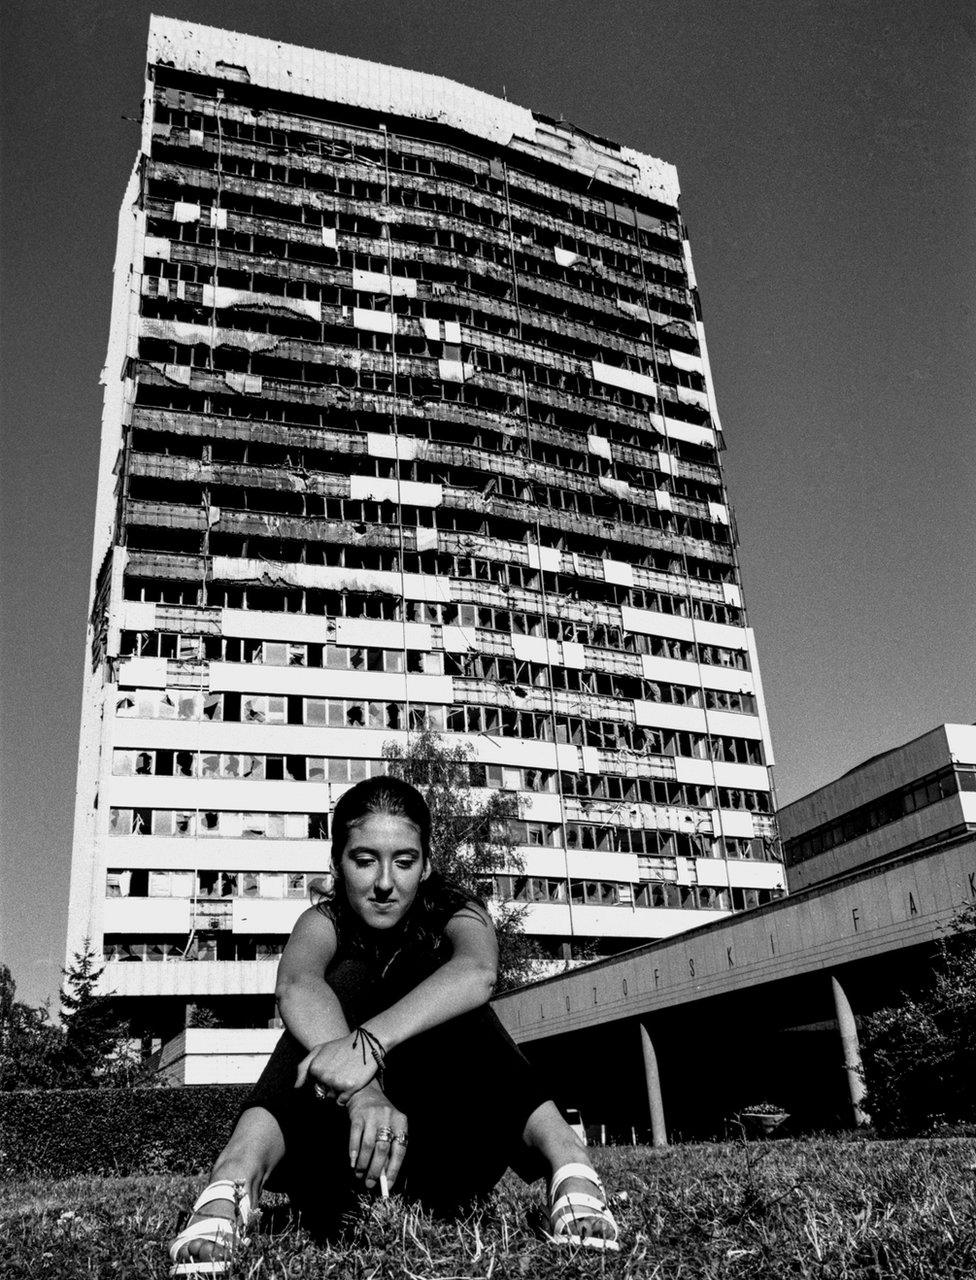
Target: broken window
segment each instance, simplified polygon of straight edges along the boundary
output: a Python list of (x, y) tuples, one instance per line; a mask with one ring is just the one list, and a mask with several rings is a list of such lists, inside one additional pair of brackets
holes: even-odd
[(217, 811), (201, 811), (198, 817), (198, 834), (201, 836), (215, 836), (220, 834), (220, 820)]
[(262, 696), (249, 696), (242, 697), (241, 710), (241, 721), (245, 723), (265, 723), (267, 719), (266, 699)]
[(264, 761), (262, 756), (243, 754), (240, 757), (240, 776), (244, 779), (255, 781), (264, 779)]
[(177, 811), (174, 813), (173, 832), (174, 836), (187, 837), (191, 837), (195, 834), (196, 816), (194, 812), (186, 811)]
[(178, 637), (176, 657), (180, 660), (199, 660), (202, 655), (202, 644), (201, 637), (181, 635)]
[(194, 776), (195, 772), (196, 758), (195, 753), (188, 751), (178, 751), (174, 753), (173, 762), (173, 771), (176, 776)]
[(217, 886), (219, 873), (215, 871), (200, 871), (197, 876), (198, 890), (198, 896), (202, 898), (206, 898), (217, 896)]
[(243, 821), (242, 838), (264, 838), (267, 833), (267, 814), (248, 813), (242, 815)]

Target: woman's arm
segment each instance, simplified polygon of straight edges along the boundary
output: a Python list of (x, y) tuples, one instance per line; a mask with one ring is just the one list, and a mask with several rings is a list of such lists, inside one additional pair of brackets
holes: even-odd
[(475, 903), (470, 902), (449, 920), (445, 928), (445, 936), (453, 949), (450, 958), (409, 993), (385, 1011), (369, 1019), (364, 1025), (388, 1050), (421, 1033), (487, 1003), (493, 992), (497, 978), (498, 954), (494, 928), (488, 913)]
[[(497, 978), (497, 945), (492, 921), (484, 909), (470, 902), (449, 920), (444, 933), (453, 950), (448, 960), (390, 1008), (363, 1023), (364, 1028), (377, 1038), (385, 1051), (429, 1029), (488, 1003)], [(368, 1046), (351, 1034), (309, 1046), (310, 1052), (298, 1067), (298, 1086), (309, 1076), (334, 1091), (342, 1105), (377, 1074), (378, 1066)]]
[(284, 950), (279, 965), (276, 984), (276, 999), (284, 1025), (306, 1049), (347, 1036), (349, 1028), (338, 999), (322, 976), (336, 952), (337, 942), (335, 926), (327, 916), (313, 908), (306, 911), (300, 916)]
[[(337, 942), (333, 921), (312, 908), (300, 917), (282, 955), (276, 983), (276, 997), (285, 1026), (305, 1048), (314, 1051), (303, 1061), (296, 1084), (303, 1084), (308, 1075), (308, 1067), (317, 1049), (330, 1042), (348, 1041), (349, 1027), (337, 997), (322, 976), (335, 954)], [(388, 1127), (395, 1133), (405, 1133), (409, 1127), (407, 1117), (392, 1106), (374, 1080), (369, 1080), (349, 1101), (349, 1159), (356, 1176), (371, 1188), (384, 1170), (391, 1188), (403, 1161), (405, 1146), (379, 1137)]]

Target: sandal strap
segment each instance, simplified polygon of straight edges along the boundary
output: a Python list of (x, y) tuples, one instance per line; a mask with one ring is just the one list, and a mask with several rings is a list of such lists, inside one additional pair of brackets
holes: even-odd
[(562, 1197), (554, 1203), (550, 1211), (550, 1215), (553, 1219), (565, 1209), (590, 1209), (603, 1212), (607, 1207), (605, 1203), (593, 1196), (583, 1193), (571, 1193)]
[(193, 1213), (199, 1212), (202, 1206), (215, 1200), (227, 1200), (234, 1204), (236, 1214), (245, 1225), (251, 1213), (250, 1197), (247, 1192), (242, 1189), (245, 1183), (231, 1180), (217, 1180), (205, 1188), (199, 1195), (192, 1208)]
[(235, 1225), (227, 1218), (208, 1218), (193, 1223), (186, 1227), (172, 1242), (169, 1250), (171, 1260), (175, 1262), (180, 1251), (191, 1242), (198, 1240), (205, 1240), (211, 1243), (224, 1245), (230, 1241), (242, 1244), (246, 1243), (245, 1239), (239, 1235)]
[(560, 1183), (569, 1178), (578, 1178), (588, 1181), (603, 1191), (603, 1185), (597, 1173), (590, 1167), (581, 1163), (569, 1163), (562, 1166), (555, 1171), (550, 1181), (550, 1199), (554, 1194)]
[(592, 1218), (600, 1218), (611, 1226), (613, 1233), (612, 1241), (616, 1240), (619, 1234), (619, 1228), (610, 1210), (605, 1207), (594, 1203), (592, 1212), (581, 1215), (576, 1214), (571, 1207), (561, 1211), (558, 1217), (554, 1215), (551, 1228), (552, 1235), (557, 1238), (562, 1237), (573, 1240), (581, 1240), (577, 1232), (571, 1229), (566, 1230), (567, 1224), (575, 1224), (583, 1219)]

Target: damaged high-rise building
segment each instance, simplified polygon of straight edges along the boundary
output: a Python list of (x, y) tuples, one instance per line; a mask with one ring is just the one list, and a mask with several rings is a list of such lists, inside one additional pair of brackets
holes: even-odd
[(522, 873), (498, 872), (495, 897), (528, 903), (526, 927), (554, 957), (611, 952), (766, 901), (782, 892), (768, 768), (772, 761), (753, 636), (746, 622), (720, 454), (722, 438), (673, 166), (449, 80), (167, 19), (151, 19), (141, 145), (120, 215), (103, 425), (70, 911), (69, 950), (89, 936), (107, 963), (105, 981), (149, 1036), (181, 1028), (189, 1005), (209, 1005), (234, 1026), (268, 1024), (277, 956), (328, 854), (329, 813), (343, 787), (383, 768), (383, 745), (429, 727), (471, 750), (471, 783), (519, 793)]

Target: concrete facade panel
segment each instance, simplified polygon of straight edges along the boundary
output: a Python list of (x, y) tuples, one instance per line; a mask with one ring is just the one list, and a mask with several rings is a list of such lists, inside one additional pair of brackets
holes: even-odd
[(190, 902), (185, 900), (162, 898), (152, 898), (126, 899), (117, 898), (105, 900), (102, 920), (105, 931), (116, 933), (152, 933), (188, 935), (190, 930)]

